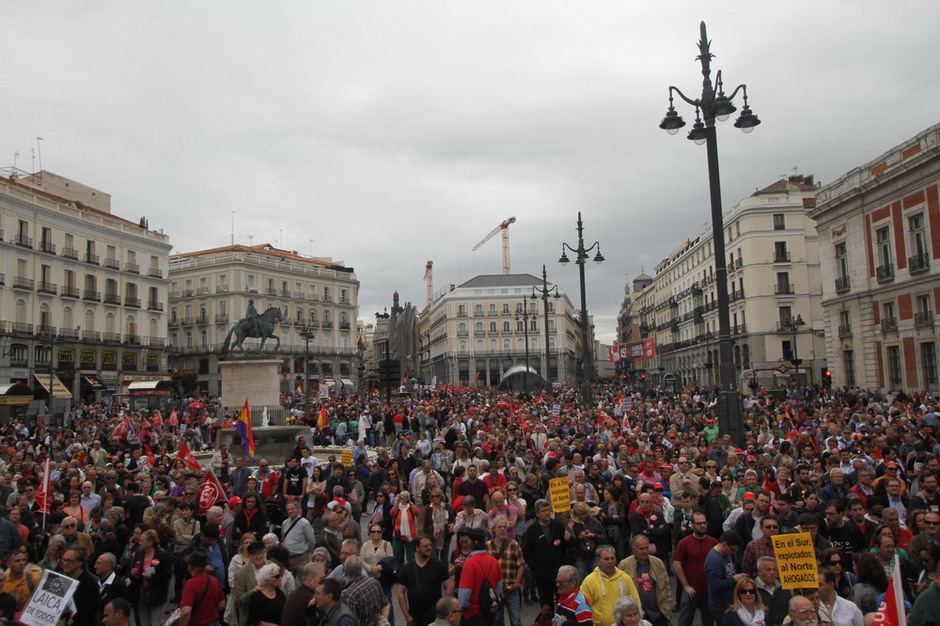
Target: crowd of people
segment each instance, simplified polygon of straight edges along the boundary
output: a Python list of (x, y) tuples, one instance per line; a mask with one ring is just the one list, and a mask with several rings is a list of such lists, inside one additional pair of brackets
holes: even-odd
[[(210, 626), (305, 625), (377, 626), (403, 620), (409, 625), (521, 624), (524, 610), (539, 624), (567, 625), (863, 625), (877, 614), (889, 589), (902, 596), (912, 626), (940, 621), (940, 447), (933, 433), (940, 419), (933, 396), (794, 388), (784, 394), (760, 392), (744, 401), (744, 441), (735, 442), (717, 426), (716, 399), (711, 389), (689, 388), (675, 394), (605, 384), (595, 388), (595, 406), (584, 406), (570, 387), (524, 395), (479, 388), (438, 388), (396, 397), (389, 403), (377, 395), (343, 395), (293, 413), (293, 421), (311, 426), (281, 457), (252, 461), (240, 449), (212, 448), (216, 430), (231, 427), (233, 416), (217, 415), (202, 403), (180, 402), (169, 418), (115, 404), (78, 406), (62, 426), (14, 420), (0, 426), (0, 617), (17, 620), (46, 569), (77, 579), (79, 587), (62, 616), (65, 624)], [(818, 584), (784, 590), (771, 540), (776, 534), (809, 533), (815, 552)], [(206, 502), (205, 475), (211, 468), (226, 496)], [(192, 458), (178, 453), (184, 443), (191, 450), (211, 449), (197, 471)], [(567, 498), (550, 498), (550, 482), (567, 478)], [(352, 463), (339, 450), (324, 455), (320, 446), (334, 442), (352, 450)]]

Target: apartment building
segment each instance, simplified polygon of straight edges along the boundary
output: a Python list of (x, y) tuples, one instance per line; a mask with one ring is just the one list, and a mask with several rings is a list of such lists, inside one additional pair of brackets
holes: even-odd
[[(280, 307), (282, 320), (276, 326), (277, 340), (265, 342), (264, 353), (282, 360), (280, 385), (283, 392), (304, 387), (304, 354), (309, 355), (309, 375), (315, 386), (320, 379), (340, 389), (355, 389), (358, 383), (360, 355), (357, 349), (358, 281), (353, 268), (330, 259), (307, 257), (266, 244), (250, 245), (233, 245), (174, 255), (169, 259), (169, 280), (168, 330), (170, 366), (181, 375), (196, 374), (199, 392), (215, 395), (222, 393), (218, 362), (230, 357), (220, 350), (233, 324), (245, 316), (250, 300), (259, 314), (271, 307)], [(250, 352), (257, 352), (261, 340), (247, 339), (244, 347)]]
[(812, 218), (816, 220), (822, 254), (821, 269), (826, 348), (834, 385), (883, 390), (938, 390), (936, 311), (940, 305), (940, 210), (937, 187), (940, 182), (940, 123), (925, 130), (874, 159), (855, 168), (819, 190)]
[(62, 399), (98, 400), (103, 395), (124, 393), (131, 382), (159, 378), (165, 371), (167, 268), (170, 245), (168, 235), (149, 229), (145, 217), (134, 223), (111, 213), (111, 195), (48, 171), (0, 179), (0, 381), (32, 384), (39, 397), (52, 385)]

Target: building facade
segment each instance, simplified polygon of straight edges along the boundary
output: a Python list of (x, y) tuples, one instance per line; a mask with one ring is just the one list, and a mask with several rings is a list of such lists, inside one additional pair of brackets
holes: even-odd
[[(359, 282), (352, 268), (328, 259), (306, 257), (265, 244), (249, 246), (234, 245), (175, 255), (169, 261), (168, 341), (171, 367), (181, 376), (196, 375), (198, 392), (214, 395), (222, 393), (218, 361), (230, 357), (221, 350), (233, 325), (245, 316), (250, 303), (259, 314), (271, 307), (280, 308), (282, 320), (275, 325), (275, 339), (265, 341), (264, 353), (282, 359), (280, 384), (283, 392), (304, 388), (304, 354), (309, 355), (309, 376), (315, 390), (320, 379), (340, 389), (355, 389), (359, 381), (358, 302)], [(257, 352), (261, 340), (246, 339), (244, 346), (248, 352)]]
[(49, 172), (41, 172), (27, 176), (0, 179), (0, 334), (0, 381), (20, 381), (46, 389), (61, 380), (61, 395), (74, 399), (97, 400), (103, 394), (123, 394), (132, 381), (160, 378), (165, 372), (167, 269), (170, 245), (167, 235), (149, 229), (144, 218), (138, 224), (111, 214), (111, 195)]
[(850, 171), (819, 191), (817, 206), (813, 214), (820, 235), (822, 263), (823, 306), (827, 340), (826, 347), (834, 385), (883, 390), (934, 390), (938, 387), (937, 352), (938, 337), (934, 314), (940, 304), (940, 207), (937, 196), (940, 179), (940, 123), (894, 147), (877, 158)]
[[(782, 378), (803, 383), (817, 381), (825, 364), (818, 243), (815, 225), (809, 216), (818, 187), (811, 177), (796, 175), (759, 190), (733, 207), (724, 217), (734, 366), (739, 376), (754, 376), (759, 385), (775, 385)], [(654, 278), (644, 287), (635, 286), (626, 315), (620, 316), (626, 342), (655, 337), (657, 358), (632, 363), (634, 371), (643, 371), (651, 383), (673, 380), (680, 384), (717, 384), (718, 369), (718, 325), (713, 243), (710, 228), (692, 240), (685, 241), (657, 265)]]
[[(564, 292), (558, 288), (558, 297), (548, 296), (548, 320), (546, 328), (544, 302), (541, 297), (530, 300), (534, 288), (542, 289), (544, 281), (529, 274), (481, 275), (447, 291), (424, 310), (419, 321), (420, 376), (428, 384), (436, 376), (438, 384), (477, 385), (496, 386), (509, 368), (526, 363), (526, 336), (528, 340), (529, 366), (550, 382), (576, 384), (580, 351), (580, 328), (579, 313)], [(528, 305), (528, 321), (524, 317), (524, 297)], [(546, 330), (548, 338), (548, 363), (546, 368)]]

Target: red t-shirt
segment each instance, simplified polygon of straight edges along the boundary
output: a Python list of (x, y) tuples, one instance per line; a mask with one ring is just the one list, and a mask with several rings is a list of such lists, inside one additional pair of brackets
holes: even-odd
[(186, 582), (183, 591), (180, 607), (191, 606), (193, 608), (189, 623), (192, 626), (200, 626), (210, 623), (219, 619), (219, 612), (218, 607), (220, 602), (226, 600), (220, 584), (216, 578), (208, 575), (205, 571), (201, 571)]
[(471, 590), (470, 599), (468, 605), (464, 611), (463, 616), (467, 618), (481, 615), (479, 593), (484, 578), (489, 582), (494, 591), (498, 591), (498, 584), (502, 579), (500, 563), (495, 557), (485, 552), (474, 554), (465, 561), (461, 571), (459, 588)]
[(672, 557), (673, 561), (681, 563), (687, 582), (698, 593), (707, 594), (708, 590), (705, 572), (705, 561), (709, 552), (718, 542), (715, 538), (708, 536), (701, 540), (696, 539), (694, 535), (689, 535), (678, 542)]

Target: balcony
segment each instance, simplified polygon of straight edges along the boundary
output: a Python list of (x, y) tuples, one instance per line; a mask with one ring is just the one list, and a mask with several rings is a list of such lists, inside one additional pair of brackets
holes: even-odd
[(99, 256), (94, 254), (86, 253), (84, 258), (84, 262), (95, 265), (99, 265), (100, 261)]
[(307, 301), (315, 301), (313, 302), (319, 301), (318, 295), (314, 293), (308, 293), (306, 297)]
[(838, 293), (842, 293), (847, 292), (850, 288), (850, 280), (848, 276), (843, 276), (835, 278), (835, 291)]
[(923, 272), (929, 270), (929, 256), (926, 252), (921, 254), (915, 255), (908, 258), (908, 267), (911, 274)]
[(164, 311), (164, 304), (161, 302), (150, 300), (148, 303), (148, 310), (161, 312)]
[(140, 268), (139, 264), (127, 262), (124, 267), (125, 271), (129, 273), (140, 274)]
[(69, 340), (78, 340), (80, 331), (77, 329), (60, 328), (58, 332), (59, 338)]
[(151, 267), (148, 271), (148, 276), (156, 278), (161, 279), (163, 278), (163, 274), (161, 269), (157, 267)]
[(794, 285), (789, 283), (779, 283), (775, 285), (775, 295), (792, 295), (795, 293), (794, 289)]
[(53, 283), (45, 281), (41, 281), (38, 283), (37, 292), (52, 295), (56, 295), (58, 291), (57, 285)]
[(269, 287), (264, 290), (264, 294), (266, 295), (273, 296), (277, 296), (278, 292), (276, 288), (270, 287)]
[(349, 321), (345, 322), (340, 322), (339, 327), (340, 330), (347, 330), (347, 331), (351, 329), (351, 325)]
[(88, 301), (101, 302), (101, 296), (100, 292), (95, 290), (85, 289), (83, 295), (84, 300)]
[(320, 325), (319, 321), (315, 319), (312, 319), (308, 322), (307, 327), (310, 328), (318, 328), (321, 326)]
[(184, 326), (192, 326), (194, 321), (192, 317), (185, 317), (181, 319), (181, 325)]
[(279, 293), (281, 297), (291, 298), (291, 291), (288, 289), (281, 289)]
[(199, 287), (196, 292), (197, 297), (198, 296), (205, 296), (209, 294), (209, 288), (207, 287)]
[(140, 298), (127, 296), (124, 299), (124, 306), (136, 308), (140, 308), (141, 304)]
[(921, 311), (914, 314), (914, 323), (915, 327), (933, 326), (933, 311)]
[(457, 332), (457, 336), (460, 337), (465, 337), (469, 336), (469, 331), (465, 330), (458, 330)]
[(351, 301), (347, 298), (342, 298), (339, 300), (339, 304), (344, 305), (350, 305), (351, 303)]
[(12, 322), (12, 330), (14, 334), (23, 335), (33, 335), (33, 324), (29, 323), (17, 322)]
[(14, 289), (21, 289), (30, 291), (34, 290), (34, 280), (19, 276), (13, 278), (12, 285)]
[(332, 329), (333, 327), (333, 322), (331, 321), (323, 321), (322, 324), (322, 328), (325, 329)]
[(62, 257), (74, 260), (78, 260), (78, 250), (74, 248), (70, 247), (64, 247), (61, 255)]
[(173, 300), (178, 299), (180, 295), (178, 291), (169, 291), (168, 294), (168, 299)]
[(120, 305), (121, 301), (120, 295), (116, 293), (105, 293), (103, 298), (104, 304), (116, 305)]
[(333, 296), (331, 295), (324, 294), (322, 298), (322, 301), (326, 303), (332, 303), (333, 301)]
[(729, 292), (729, 301), (733, 302), (744, 298), (744, 294), (743, 290), (738, 290)]
[(893, 264), (888, 263), (888, 264), (883, 265), (876, 268), (876, 278), (878, 282), (883, 282), (895, 279), (894, 278), (894, 268)]
[(733, 335), (743, 334), (747, 333), (747, 329), (746, 324), (741, 324), (731, 327), (731, 331)]
[(229, 315), (226, 313), (219, 313), (215, 315), (215, 323), (220, 324), (227, 324), (229, 321)]
[(105, 343), (120, 343), (121, 339), (121, 335), (119, 333), (109, 332), (102, 332), (102, 341)]
[(80, 297), (80, 290), (76, 287), (67, 285), (62, 287), (61, 294), (62, 297), (76, 298), (76, 299)]
[(147, 338), (147, 346), (161, 348), (165, 347), (165, 338), (161, 337), (155, 337), (151, 336)]
[(209, 319), (207, 314), (201, 314), (196, 317), (195, 323), (200, 325), (209, 323)]
[(179, 319), (174, 317), (175, 318), (172, 318), (167, 321), (168, 327), (169, 328), (174, 328), (179, 326), (180, 324)]
[(128, 345), (141, 345), (141, 338), (139, 335), (131, 334), (125, 334), (124, 337), (124, 343)]
[(458, 317), (468, 317), (468, 315), (466, 311), (458, 311), (457, 316)]
[(881, 328), (882, 332), (897, 331), (898, 327), (898, 322), (897, 318), (886, 318), (881, 320)]
[(298, 300), (302, 300), (304, 299), (304, 295), (302, 291), (294, 291), (293, 294), (293, 299)]
[(15, 245), (26, 248), (31, 249), (33, 248), (33, 239), (24, 235), (18, 234), (15, 236), (14, 243)]
[(847, 338), (853, 335), (851, 326), (838, 326), (838, 336), (841, 338)]
[(194, 294), (194, 290), (191, 288), (187, 288), (182, 291), (182, 297), (186, 298), (187, 297), (192, 297)]
[(40, 251), (51, 254), (56, 254), (56, 245), (49, 241), (43, 240), (40, 243)]
[(116, 258), (109, 258), (105, 257), (103, 264), (103, 267), (116, 270), (120, 270), (120, 261)]
[(86, 330), (82, 332), (82, 338), (84, 341), (95, 342), (100, 342), (100, 333), (97, 331), (92, 331)]
[(787, 251), (774, 251), (773, 263), (790, 263), (790, 253)]

